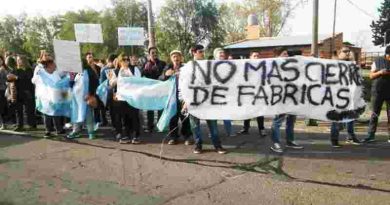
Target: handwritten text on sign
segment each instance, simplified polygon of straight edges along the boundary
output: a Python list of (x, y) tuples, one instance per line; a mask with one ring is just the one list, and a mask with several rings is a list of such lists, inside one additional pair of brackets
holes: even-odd
[(143, 46), (144, 44), (145, 39), (144, 34), (144, 29), (141, 27), (119, 27), (118, 30), (118, 44), (126, 46), (127, 45), (136, 45)]
[(77, 42), (84, 43), (103, 43), (102, 29), (100, 24), (74, 24), (75, 33), (76, 39)]
[(298, 57), (249, 60), (209, 61), (195, 61), (187, 63), (181, 70), (179, 85), (184, 99), (188, 106), (191, 114), (202, 119), (227, 119), (238, 120), (247, 119), (259, 116), (271, 116), (286, 113), (303, 116), (314, 119), (330, 121), (345, 121), (351, 119), (355, 119), (364, 111), (365, 103), (362, 97), (362, 80), (359, 69), (353, 62), (319, 59), (308, 57), (299, 56)]

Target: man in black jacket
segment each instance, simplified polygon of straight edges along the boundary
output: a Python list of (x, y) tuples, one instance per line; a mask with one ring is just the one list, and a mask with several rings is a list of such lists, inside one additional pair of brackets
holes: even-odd
[(179, 127), (178, 121), (181, 120), (181, 133), (183, 136), (185, 141), (184, 144), (187, 145), (192, 145), (193, 141), (191, 137), (192, 134), (190, 125), (189, 118), (184, 115), (181, 112), (184, 102), (182, 98), (181, 100), (181, 95), (178, 84), (180, 70), (183, 66), (182, 61), (182, 54), (179, 50), (175, 50), (170, 53), (172, 64), (168, 66), (164, 69), (163, 73), (160, 78), (162, 80), (168, 80), (172, 76), (176, 75), (176, 89), (177, 113), (171, 120), (169, 126), (170, 139), (168, 142), (169, 145), (174, 145), (178, 143), (179, 133), (178, 125)]
[[(158, 80), (166, 66), (166, 62), (162, 61), (158, 59), (158, 51), (156, 47), (150, 47), (148, 50), (149, 55), (149, 59), (145, 65), (142, 72), (142, 76), (152, 79)], [(152, 132), (154, 128), (154, 111), (147, 111), (147, 120), (148, 118), (147, 128), (144, 132)], [(163, 111), (158, 111), (158, 117), (159, 119)]]
[[(372, 68), (370, 74), (370, 78), (372, 81), (371, 99), (372, 107), (372, 113), (369, 125), (368, 132), (368, 137), (363, 140), (363, 142), (368, 143), (374, 141), (379, 117), (384, 101), (389, 105), (390, 101), (390, 94), (389, 90), (390, 86), (390, 46), (387, 46), (385, 52), (385, 56), (379, 58), (372, 64)], [(390, 111), (389, 106), (387, 107), (389, 138), (388, 142), (390, 142), (390, 128), (389, 121)]]

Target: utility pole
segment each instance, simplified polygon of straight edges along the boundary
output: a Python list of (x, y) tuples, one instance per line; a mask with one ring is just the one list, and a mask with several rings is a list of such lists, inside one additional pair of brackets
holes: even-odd
[(311, 52), (314, 57), (318, 57), (319, 56), (318, 41), (318, 8), (319, 0), (313, 0), (313, 26), (312, 41)]
[[(318, 38), (318, 25), (319, 11), (318, 7), (319, 3), (319, 0), (313, 0), (313, 30), (312, 39), (311, 54), (315, 57), (319, 57)], [(315, 121), (317, 120), (309, 119), (304, 121), (307, 126), (318, 126), (318, 123)]]
[(148, 29), (149, 45), (149, 49), (150, 47), (154, 47), (156, 46), (155, 41), (154, 22), (153, 17), (152, 4), (151, 0), (147, 0), (147, 4), (148, 22)]
[(337, 0), (335, 0), (334, 5), (334, 15), (333, 28), (333, 32), (331, 44), (330, 49), (330, 56), (333, 57), (333, 51), (335, 48), (335, 34), (336, 24), (336, 20), (337, 4)]

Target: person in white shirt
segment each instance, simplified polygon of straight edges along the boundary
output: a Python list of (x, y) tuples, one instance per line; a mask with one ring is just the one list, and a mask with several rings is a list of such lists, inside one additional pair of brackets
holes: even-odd
[[(113, 99), (115, 102), (114, 108), (115, 116), (115, 121), (116, 139), (119, 139), (119, 143), (124, 144), (130, 143), (135, 144), (140, 144), (141, 142), (139, 138), (140, 136), (140, 129), (139, 110), (135, 108), (130, 105), (123, 99), (116, 95), (117, 89), (117, 80), (124, 77), (129, 77), (133, 76), (137, 77), (141, 77), (141, 73), (139, 69), (136, 65), (138, 60), (134, 55), (130, 57), (126, 55), (122, 54), (118, 58), (120, 69), (118, 70), (111, 70), (108, 76), (110, 87), (114, 88), (113, 89), (114, 95)], [(121, 129), (124, 125), (125, 130)]]

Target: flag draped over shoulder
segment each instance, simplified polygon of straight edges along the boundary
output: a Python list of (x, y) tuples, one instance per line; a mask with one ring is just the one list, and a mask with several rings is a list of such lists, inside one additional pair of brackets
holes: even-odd
[(98, 87), (96, 91), (96, 94), (103, 103), (105, 107), (106, 105), (107, 107), (107, 103), (109, 87), (108, 80), (105, 80), (105, 81), (101, 83)]
[(160, 81), (146, 78), (132, 77), (119, 77), (117, 84), (117, 96), (118, 100), (124, 100), (130, 105), (136, 108), (144, 110), (160, 110), (164, 109), (163, 113), (157, 125), (159, 130), (165, 130), (168, 126), (171, 118), (176, 115), (177, 111), (176, 81), (176, 77), (172, 77), (166, 81)]
[(86, 95), (87, 97), (89, 86), (89, 79), (87, 70), (83, 70), (85, 71), (81, 74), (79, 74), (75, 77), (75, 81), (73, 86), (71, 90), (72, 95), (71, 106), (71, 122), (74, 123), (80, 123), (85, 121), (86, 116), (87, 104), (85, 100)]
[(36, 85), (35, 89), (36, 109), (42, 113), (51, 116), (63, 116), (70, 117), (70, 109), (71, 95), (69, 87), (69, 76), (61, 79), (57, 72), (50, 74), (46, 72), (46, 71), (42, 69), (36, 75), (34, 80)]

